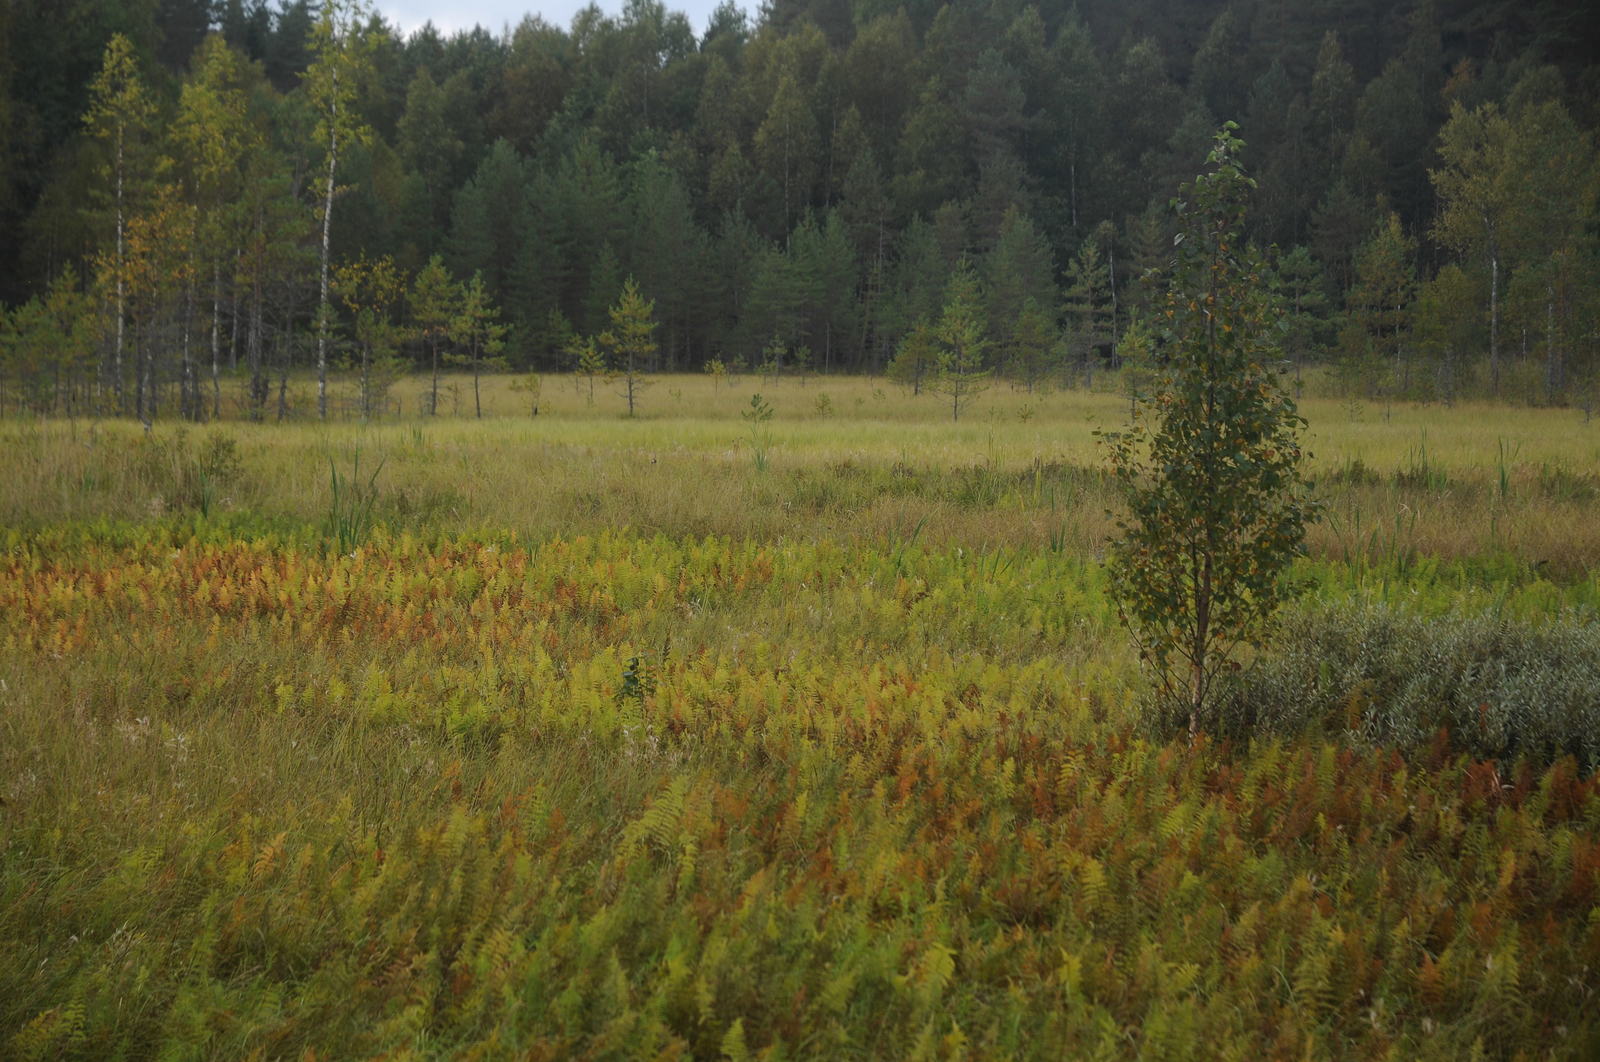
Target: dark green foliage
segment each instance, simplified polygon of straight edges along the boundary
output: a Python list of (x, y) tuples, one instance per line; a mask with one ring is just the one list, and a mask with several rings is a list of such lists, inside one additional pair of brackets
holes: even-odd
[(975, 397), (986, 389), (991, 370), (987, 367), (988, 333), (976, 271), (968, 260), (964, 258), (959, 261), (947, 287), (943, 311), (932, 333), (936, 351), (936, 371), (929, 382), (933, 389), (949, 397), (953, 420), (959, 420), (960, 414)]
[[(1543, 364), (1533, 398), (1578, 402), (1600, 366), (1594, 159), (1596, 21), (1568, 4), (1460, 2), (1394, 6), (1363, 0), (1297, 5), (1149, 0), (1033, 6), (840, 0), (769, 5), (754, 23), (731, 4), (717, 11), (698, 42), (688, 18), (657, 3), (629, 4), (615, 16), (587, 8), (564, 27), (538, 19), (444, 34), (359, 11), (339, 109), (347, 125), (329, 190), (328, 102), (328, 43), (321, 3), (308, 0), (15, 0), (0, 7), (0, 248), (0, 304), (23, 305), (72, 265), (85, 287), (104, 282), (115, 241), (107, 137), (84, 135), (90, 83), (118, 33), (153, 105), (123, 204), (136, 215), (180, 177), (179, 205), (199, 212), (199, 277), (142, 304), (156, 327), (64, 368), (55, 410), (104, 381), (101, 413), (135, 406), (132, 384), (116, 387), (118, 357), (142, 357), (140, 399), (194, 418), (224, 413), (229, 372), (245, 367), (251, 416), (266, 416), (271, 387), (313, 356), (304, 333), (338, 334), (304, 312), (315, 234), (289, 219), (318, 197), (331, 228), (330, 265), (387, 255), (410, 274), (439, 253), (458, 279), (478, 273), (533, 362), (554, 364), (561, 342), (545, 327), (555, 313), (593, 334), (629, 274), (657, 303), (661, 367), (692, 370), (717, 357), (755, 359), (775, 332), (823, 371), (881, 371), (918, 320), (937, 318), (949, 269), (971, 255), (989, 293), (987, 341), (1010, 364), (1023, 305), (1031, 297), (1053, 329), (1067, 288), (1071, 357), (1084, 369), (1105, 358), (1135, 306), (1153, 232), (1131, 225), (1183, 181), (1218, 120), (1240, 120), (1261, 190), (1246, 236), (1263, 245), (1305, 246), (1328, 285), (1323, 300), (1302, 301), (1292, 342), (1299, 362), (1331, 355), (1362, 240), (1391, 209), (1415, 238), (1419, 285), (1453, 263), (1488, 292), (1491, 326), (1451, 363), (1491, 359), (1490, 386), (1513, 331)], [(227, 181), (205, 181), (193, 137), (164, 135), (210, 66), (229, 68), (245, 121), (228, 131)], [(1461, 194), (1428, 182), (1433, 162), (1469, 183), (1506, 161), (1509, 197), (1482, 241), (1447, 217)], [(1493, 158), (1452, 149), (1450, 106), (1474, 115), (1496, 107), (1510, 149)], [(1477, 373), (1411, 377), (1414, 394), (1452, 396)], [(218, 366), (202, 404), (193, 361)], [(1101, 261), (1077, 261), (1090, 239)], [(183, 353), (186, 333), (208, 356)], [(1412, 350), (1406, 325), (1393, 350)], [(208, 17), (220, 32), (202, 47)]]
[(1192, 736), (1208, 721), (1220, 678), (1236, 666), (1232, 656), (1240, 646), (1259, 644), (1273, 613), (1287, 594), (1285, 567), (1301, 552), (1307, 522), (1314, 512), (1300, 469), (1302, 420), (1279, 380), (1275, 309), (1269, 298), (1258, 253), (1240, 243), (1248, 195), (1254, 186), (1236, 161), (1241, 145), (1227, 124), (1218, 135), (1205, 169), (1174, 203), (1181, 224), (1176, 269), (1159, 324), (1167, 363), (1151, 395), (1135, 403), (1136, 414), (1129, 430), (1105, 434), (1112, 467), (1129, 509), (1108, 552), (1113, 591), (1155, 680), (1164, 709), (1186, 716)]

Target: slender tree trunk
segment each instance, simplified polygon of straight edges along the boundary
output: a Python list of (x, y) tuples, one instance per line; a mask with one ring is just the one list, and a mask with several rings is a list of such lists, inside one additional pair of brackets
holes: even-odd
[(362, 354), (360, 388), (360, 402), (362, 418), (364, 422), (370, 419), (373, 407), (370, 378), (370, 344), (363, 343), (361, 348)]
[(1200, 719), (1206, 693), (1206, 676), (1205, 667), (1208, 645), (1212, 579), (1211, 560), (1209, 555), (1202, 558), (1196, 586), (1196, 612), (1194, 634), (1191, 652), (1191, 692), (1189, 730), (1191, 740), (1198, 738)]
[(320, 302), (318, 316), (317, 371), (318, 375), (318, 417), (325, 420), (327, 415), (327, 344), (330, 309), (329, 299), (330, 281), (331, 214), (333, 202), (338, 154), (337, 111), (337, 70), (334, 74), (334, 100), (329, 125), (330, 134), (328, 168), (326, 177), (321, 240), (320, 285)]
[(291, 298), (286, 317), (286, 323), (279, 336), (280, 357), (277, 408), (277, 421), (283, 421), (288, 416), (287, 389), (287, 378), (292, 349), (293, 322), (295, 314), (295, 308)]
[(211, 366), (212, 388), (212, 416), (214, 420), (220, 419), (220, 327), (221, 305), (221, 262), (213, 264), (211, 333), (210, 338), (212, 362)]
[[(240, 287), (236, 277), (230, 294), (230, 309), (228, 317), (230, 323), (229, 350), (230, 370), (236, 373), (239, 367), (240, 327), (240, 308), (241, 298)], [(243, 260), (243, 248), (237, 248), (233, 258), (237, 272), (237, 267)]]
[(136, 415), (147, 432), (151, 429), (154, 416), (151, 362), (151, 329), (148, 323), (141, 330), (141, 339), (138, 352), (136, 378)]
[(474, 391), (475, 413), (477, 420), (482, 418), (480, 386), (481, 361), (475, 348), (472, 353), (474, 373)]
[(1116, 367), (1120, 364), (1116, 353), (1119, 340), (1119, 326), (1114, 239), (1108, 242), (1108, 270), (1111, 311), (1112, 366)]
[(1557, 340), (1555, 324), (1555, 290), (1553, 281), (1547, 281), (1547, 343), (1546, 366), (1546, 398), (1548, 403), (1554, 404), (1562, 382), (1561, 352)]
[(1069, 165), (1069, 196), (1071, 221), (1075, 234), (1078, 228), (1078, 219), (1076, 177), (1076, 143), (1074, 143), (1071, 153), (1071, 159)]
[(195, 293), (192, 274), (185, 286), (184, 305), (180, 335), (180, 345), (183, 377), (181, 385), (180, 412), (184, 418), (196, 422), (200, 421), (202, 407), (199, 396), (199, 386), (194, 367), (190, 339), (190, 331), (194, 308)]
[(438, 416), (439, 365), (438, 342), (436, 337), (432, 343), (432, 371), (430, 409), (430, 415)]
[(786, 120), (784, 132), (784, 160), (783, 167), (784, 171), (783, 190), (785, 237), (785, 250), (789, 249), (790, 215), (790, 129)]
[(123, 359), (125, 344), (126, 295), (125, 276), (124, 158), (123, 127), (118, 125), (116, 155), (116, 218), (115, 225), (116, 313), (113, 355), (113, 388), (118, 413), (125, 412), (123, 377)]
[(1488, 231), (1488, 249), (1491, 273), (1490, 342), (1490, 356), (1491, 386), (1493, 395), (1498, 397), (1500, 390), (1499, 325), (1499, 257), (1493, 225), (1486, 222)]
[(250, 375), (251, 420), (262, 420), (269, 391), (269, 384), (263, 369), (263, 336), (262, 282), (258, 271), (252, 279), (250, 318), (247, 343), (247, 358)]

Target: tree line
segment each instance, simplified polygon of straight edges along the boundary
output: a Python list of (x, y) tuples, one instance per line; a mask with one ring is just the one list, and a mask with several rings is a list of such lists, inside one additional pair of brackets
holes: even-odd
[[(7, 408), (212, 417), (231, 407), (259, 417), (328, 412), (331, 379), (364, 416), (383, 410), (387, 385), (403, 371), (438, 373), (446, 367), (597, 371), (626, 287), (655, 325), (640, 371), (744, 365), (891, 372), (914, 388), (937, 385), (953, 407), (995, 373), (1024, 386), (1090, 381), (1101, 368), (1154, 356), (1148, 319), (1175, 251), (1171, 193), (1192, 175), (1219, 123), (1236, 120), (1257, 188), (1245, 237), (1265, 252), (1261, 282), (1279, 299), (1282, 346), (1296, 364), (1329, 363), (1352, 393), (1421, 398), (1493, 393), (1552, 402), (1592, 401), (1600, 362), (1600, 173), (1593, 133), (1600, 114), (1600, 17), (1574, 4), (1349, 0), (1081, 0), (1076, 5), (865, 0), (773, 0), (753, 17), (725, 2), (697, 36), (686, 17), (652, 0), (630, 0), (614, 18), (591, 6), (562, 29), (530, 16), (514, 26), (443, 35), (428, 25), (405, 36), (360, 0), (21, 0), (0, 10), (0, 239), (14, 250), (0, 265), (0, 385)], [(315, 376), (316, 408), (294, 410), (291, 379)]]

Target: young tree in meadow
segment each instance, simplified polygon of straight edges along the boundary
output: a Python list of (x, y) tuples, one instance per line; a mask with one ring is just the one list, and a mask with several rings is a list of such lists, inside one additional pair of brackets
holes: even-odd
[(989, 339), (977, 275), (970, 261), (963, 257), (958, 263), (946, 289), (944, 310), (933, 332), (938, 350), (938, 368), (931, 382), (933, 389), (950, 397), (953, 420), (958, 420), (963, 409), (986, 388), (990, 372), (985, 363)]
[(156, 106), (140, 75), (132, 44), (123, 34), (115, 34), (108, 43), (101, 68), (90, 85), (90, 104), (85, 120), (90, 135), (104, 145), (109, 156), (105, 176), (109, 179), (115, 236), (113, 255), (108, 264), (115, 292), (111, 376), (113, 392), (119, 411), (124, 408), (124, 358), (127, 341), (127, 281), (126, 240), (129, 217), (142, 201), (158, 164), (151, 142)]
[(319, 303), (317, 326), (318, 417), (327, 418), (327, 343), (331, 320), (330, 293), (331, 224), (341, 152), (370, 140), (371, 131), (354, 109), (360, 81), (370, 65), (364, 28), (368, 11), (365, 0), (323, 0), (310, 38), (314, 60), (303, 76), (304, 87), (317, 118), (315, 136), (325, 155), (325, 176), (323, 181)]
[(901, 339), (895, 354), (888, 364), (886, 370), (888, 377), (895, 382), (911, 388), (913, 396), (920, 395), (938, 369), (940, 352), (933, 324), (921, 319)]
[(450, 336), (456, 348), (466, 351), (463, 355), (472, 368), (475, 417), (481, 419), (482, 412), (480, 379), (484, 369), (504, 369), (506, 362), (500, 355), (508, 329), (499, 319), (499, 310), (490, 299), (481, 273), (475, 273), (460, 289), (458, 308), (450, 323)]
[(1056, 328), (1048, 313), (1033, 297), (1027, 297), (1024, 302), (1007, 340), (1003, 341), (1005, 371), (1014, 382), (1022, 384), (1031, 395), (1052, 368), (1053, 355), (1058, 346), (1059, 339)]
[(604, 356), (597, 346), (594, 337), (582, 337), (575, 334), (569, 338), (565, 350), (573, 362), (575, 375), (581, 381), (587, 381), (587, 404), (592, 406), (594, 402), (594, 393), (596, 377), (605, 377), (607, 370)]
[(650, 382), (643, 376), (650, 360), (658, 348), (652, 334), (657, 326), (653, 318), (654, 302), (643, 299), (631, 275), (626, 280), (617, 303), (609, 312), (611, 327), (598, 337), (599, 346), (604, 350), (616, 376), (621, 380), (630, 418), (635, 416), (637, 399)]
[(359, 353), (359, 402), (363, 421), (381, 414), (389, 387), (402, 371), (402, 364), (395, 354), (403, 332), (394, 320), (395, 311), (405, 290), (405, 280), (388, 255), (374, 260), (363, 258), (335, 269), (332, 281), (333, 293), (351, 313), (354, 336)]
[(44, 291), (8, 313), (0, 305), (0, 380), (12, 382), (23, 409), (50, 414), (59, 409), (73, 416), (93, 377), (97, 321), (91, 309), (91, 296), (81, 292), (77, 272), (69, 265)]
[(1197, 736), (1215, 702), (1219, 678), (1234, 667), (1232, 657), (1239, 646), (1260, 644), (1272, 616), (1289, 591), (1283, 575), (1302, 549), (1306, 526), (1316, 510), (1301, 470), (1301, 418), (1281, 379), (1274, 336), (1277, 315), (1264, 279), (1261, 256), (1242, 241), (1247, 198), (1255, 185), (1236, 161), (1242, 145), (1229, 122), (1217, 135), (1205, 169), (1175, 200), (1181, 226), (1175, 274), (1157, 325), (1164, 334), (1167, 361), (1150, 396), (1135, 401), (1137, 413), (1127, 430), (1104, 434), (1113, 475), (1128, 509), (1109, 548), (1107, 560), (1114, 597), (1146, 663), (1152, 666), (1163, 706), (1186, 716), (1190, 735)]
[(1138, 403), (1147, 397), (1156, 378), (1157, 363), (1154, 330), (1136, 313), (1131, 318), (1116, 347), (1116, 358), (1119, 368), (1119, 382), (1122, 390), (1129, 400), (1129, 420), (1138, 416)]
[(441, 344), (450, 338), (452, 323), (459, 312), (462, 300), (462, 287), (451, 277), (439, 255), (434, 255), (414, 279), (410, 301), (412, 314), (420, 335), (431, 354), (431, 380), (429, 414), (437, 416)]

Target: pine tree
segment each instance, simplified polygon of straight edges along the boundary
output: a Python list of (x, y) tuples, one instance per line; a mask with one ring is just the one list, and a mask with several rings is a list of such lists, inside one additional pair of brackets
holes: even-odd
[(910, 386), (914, 396), (919, 395), (938, 370), (940, 350), (934, 328), (926, 321), (919, 321), (901, 340), (892, 359), (888, 363), (886, 371), (889, 378), (903, 385)]
[(989, 341), (977, 274), (970, 261), (964, 257), (958, 263), (946, 289), (943, 311), (933, 332), (938, 351), (938, 368), (932, 379), (933, 389), (950, 397), (952, 419), (957, 420), (970, 401), (987, 388), (986, 381), (990, 374), (985, 362)]
[(1580, 127), (1558, 98), (1543, 98), (1532, 75), (1513, 94), (1510, 113), (1514, 142), (1509, 155), (1519, 162), (1506, 248), (1517, 274), (1513, 284), (1527, 291), (1536, 333), (1542, 336), (1545, 356), (1543, 387), (1545, 402), (1558, 402), (1567, 384), (1572, 353), (1585, 331), (1580, 307), (1593, 290), (1587, 276), (1593, 272), (1596, 245), (1592, 235), (1600, 198), (1600, 158), (1595, 154), (1593, 133)]
[(459, 313), (462, 299), (462, 288), (451, 277), (439, 255), (434, 255), (414, 279), (410, 301), (411, 311), (424, 343), (431, 352), (431, 382), (428, 414), (437, 416), (441, 345), (451, 337), (451, 325)]
[(482, 419), (481, 376), (485, 368), (502, 369), (506, 366), (500, 355), (508, 328), (499, 321), (499, 309), (492, 303), (481, 273), (476, 273), (461, 287), (456, 312), (450, 321), (449, 332), (452, 343), (459, 349), (465, 349), (464, 357), (472, 369), (475, 418)]
[(997, 342), (1004, 349), (1010, 345), (1020, 325), (1024, 306), (1031, 301), (1037, 312), (1045, 313), (1057, 304), (1059, 295), (1055, 282), (1055, 269), (1049, 245), (1030, 217), (1019, 208), (1013, 207), (1006, 212), (1000, 226), (998, 240), (983, 260), (983, 277), (989, 319), (992, 323)]
[(650, 359), (655, 355), (657, 348), (653, 333), (657, 325), (653, 318), (654, 303), (642, 297), (633, 279), (630, 275), (625, 282), (617, 303), (609, 312), (611, 328), (598, 337), (598, 342), (623, 385), (629, 418), (635, 416), (637, 399), (650, 384), (644, 375)]
[(1012, 380), (1021, 382), (1031, 394), (1053, 369), (1053, 355), (1059, 347), (1059, 336), (1047, 310), (1030, 296), (1025, 300), (1007, 339), (1003, 341), (1005, 370)]
[(592, 406), (594, 401), (594, 391), (596, 378), (605, 376), (607, 369), (605, 357), (598, 347), (593, 337), (581, 337), (575, 334), (570, 337), (566, 346), (566, 352), (573, 361), (575, 376), (587, 382), (587, 403)]
[(1419, 354), (1430, 358), (1436, 366), (1436, 392), (1447, 405), (1454, 401), (1459, 387), (1462, 363), (1483, 347), (1485, 321), (1481, 311), (1483, 296), (1479, 289), (1482, 285), (1456, 263), (1448, 263), (1433, 277), (1419, 286), (1414, 313), (1413, 336)]
[(857, 262), (839, 211), (829, 211), (821, 226), (811, 219), (798, 230), (793, 240), (794, 280), (803, 300), (799, 308), (803, 335), (809, 344), (821, 350), (823, 372), (830, 371), (836, 362), (838, 346), (855, 334)]
[(420, 242), (424, 246), (437, 246), (437, 233), (444, 227), (455, 170), (465, 146), (447, 114), (446, 95), (425, 66), (414, 75), (405, 93), (405, 107), (398, 122), (396, 147), (406, 169), (420, 177), (425, 194), (427, 231)]

